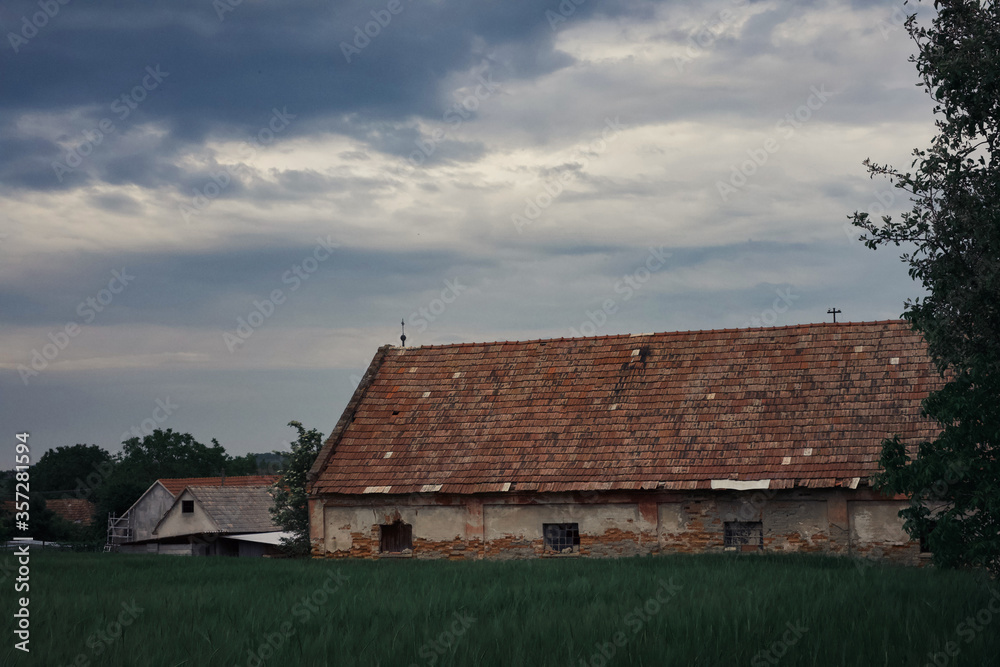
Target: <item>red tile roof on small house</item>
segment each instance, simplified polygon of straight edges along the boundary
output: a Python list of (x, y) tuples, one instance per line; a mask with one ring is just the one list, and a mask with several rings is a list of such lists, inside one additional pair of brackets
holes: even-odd
[(167, 478), (159, 479), (158, 482), (162, 485), (175, 497), (189, 486), (198, 487), (229, 487), (266, 486), (272, 484), (280, 477), (276, 475), (256, 475), (254, 476), (212, 477), (192, 478)]
[(927, 356), (925, 341), (902, 320), (562, 339), (380, 349), (310, 473), (312, 494), (412, 493), (417, 492), (470, 493), (517, 491), (553, 492), (618, 489), (725, 489), (726, 481), (769, 481), (769, 488), (853, 486), (876, 472), (883, 437), (897, 432), (908, 442), (932, 437), (940, 429), (920, 415), (922, 398), (943, 383)]
[(62, 499), (46, 499), (45, 503), (47, 508), (51, 510), (59, 516), (68, 521), (85, 525), (90, 525), (93, 519), (96, 508), (94, 503), (85, 499), (64, 498)]
[[(69, 499), (45, 499), (45, 507), (52, 511), (58, 516), (68, 521), (85, 525), (90, 525), (93, 519), (96, 508), (94, 503), (85, 499), (67, 498)], [(3, 506), (6, 511), (13, 513), (15, 508), (15, 501), (4, 501)]]

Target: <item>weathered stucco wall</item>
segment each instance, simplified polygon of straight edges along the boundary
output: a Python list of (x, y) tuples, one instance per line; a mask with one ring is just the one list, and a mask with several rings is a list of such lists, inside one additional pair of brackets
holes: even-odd
[[(499, 559), (553, 556), (544, 549), (543, 523), (577, 523), (580, 543), (575, 553), (561, 554), (557, 557), (608, 557), (673, 552), (724, 551), (724, 526), (728, 521), (761, 522), (763, 551), (804, 551), (882, 557), (916, 563), (920, 546), (908, 539), (896, 514), (906, 502), (885, 499), (867, 489), (779, 490), (775, 491), (637, 492), (570, 494), (505, 494), (474, 496), (441, 496), (437, 494), (338, 496), (311, 499), (310, 513), (313, 554), (317, 557), (349, 557), (484, 558)], [(380, 526), (399, 520), (412, 525), (413, 553), (381, 554), (379, 548)]]
[[(370, 506), (328, 506), (322, 514), (325, 551), (358, 557), (368, 557), (379, 554), (380, 526), (400, 521), (421, 528), (413, 531), (414, 550), (423, 546), (424, 555), (429, 557), (433, 551), (439, 558), (442, 544), (450, 545), (455, 544), (465, 546), (467, 541), (466, 523), (468, 511), (465, 506), (447, 507), (432, 505), (413, 504), (405, 499), (398, 501), (388, 498), (377, 509)], [(316, 519), (315, 509), (312, 517)]]
[[(178, 498), (174, 505), (163, 517), (162, 521), (154, 532), (153, 537), (159, 539), (176, 536), (215, 532), (220, 529), (206, 513), (200, 504), (189, 491), (185, 490)], [(186, 514), (182, 512), (182, 502), (186, 500), (194, 500), (193, 512)]]
[(907, 504), (889, 501), (860, 502), (850, 501), (848, 507), (851, 541), (856, 554), (864, 557), (883, 558), (912, 562), (919, 558), (919, 545), (912, 542), (902, 526), (902, 521), (896, 514)]
[(132, 541), (148, 540), (153, 537), (152, 532), (156, 525), (173, 503), (175, 499), (161, 484), (155, 484), (131, 509), (130, 521), (133, 532)]
[(122, 545), (119, 550), (122, 553), (158, 554), (175, 555), (192, 555), (193, 547), (191, 544), (161, 544), (153, 542), (151, 543), (136, 545)]
[(595, 556), (633, 555), (650, 549), (656, 542), (656, 523), (642, 518), (638, 503), (551, 503), (532, 505), (483, 503), (483, 518), (486, 556), (500, 558), (530, 557), (544, 555), (543, 525), (547, 523), (577, 523), (580, 535), (579, 554)]

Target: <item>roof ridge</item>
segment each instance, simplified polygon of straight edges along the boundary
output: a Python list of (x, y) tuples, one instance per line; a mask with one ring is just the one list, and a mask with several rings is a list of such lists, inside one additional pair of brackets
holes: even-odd
[(607, 334), (599, 336), (587, 336), (531, 339), (521, 340), (501, 340), (436, 344), (405, 347), (390, 345), (384, 346), (397, 351), (405, 351), (425, 349), (456, 348), (491, 345), (516, 344), (589, 340), (597, 341), (624, 338), (634, 338), (642, 336), (661, 336), (675, 334), (721, 333), (739, 331), (778, 331), (790, 329), (821, 327), (842, 327), (850, 325), (877, 325), (907, 323), (905, 319), (888, 319), (884, 320), (835, 322), (822, 322), (795, 324), (770, 327), (761, 327), (681, 330), (654, 332), (615, 334)]
[(157, 481), (170, 481), (193, 480), (224, 480), (228, 481), (233, 480), (244, 480), (250, 478), (265, 478), (280, 477), (280, 475), (274, 474), (257, 474), (253, 475), (214, 476), (192, 477), (178, 477), (158, 478)]

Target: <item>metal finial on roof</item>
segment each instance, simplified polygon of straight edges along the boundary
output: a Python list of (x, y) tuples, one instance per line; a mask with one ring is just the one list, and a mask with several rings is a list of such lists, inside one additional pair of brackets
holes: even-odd
[(405, 335), (405, 320), (401, 319), (401, 326), (402, 332), (400, 338), (400, 339), (402, 343), (402, 347), (405, 347), (406, 336)]
[(843, 312), (835, 307), (828, 309), (827, 313), (833, 315), (833, 323), (837, 323), (836, 316), (838, 314)]

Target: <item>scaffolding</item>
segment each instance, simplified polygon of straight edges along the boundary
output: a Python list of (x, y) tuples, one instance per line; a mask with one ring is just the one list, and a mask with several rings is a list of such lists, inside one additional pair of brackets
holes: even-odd
[(109, 513), (108, 517), (107, 538), (104, 550), (106, 552), (117, 552), (121, 544), (132, 541), (133, 535), (131, 521), (131, 509), (119, 517), (113, 513)]

